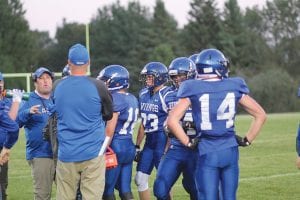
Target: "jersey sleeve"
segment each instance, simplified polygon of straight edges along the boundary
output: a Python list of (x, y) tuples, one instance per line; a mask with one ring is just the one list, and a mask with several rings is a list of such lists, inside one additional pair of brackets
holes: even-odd
[(144, 88), (140, 90), (138, 97), (141, 98), (143, 95), (144, 94), (148, 92), (148, 89), (146, 88)]
[(113, 113), (113, 109), (112, 104), (113, 106), (112, 97), (105, 84), (103, 81), (95, 79), (90, 77), (90, 81), (92, 81), (95, 85), (97, 89), (102, 102), (100, 103), (102, 104), (101, 107), (102, 116), (105, 121), (112, 119)]
[(178, 91), (177, 96), (179, 98), (185, 98), (191, 96), (193, 92), (195, 87), (193, 87), (193, 83), (195, 83), (194, 80), (187, 80), (182, 83), (181, 84)]
[(121, 97), (117, 94), (119, 93), (112, 93), (113, 103), (113, 112), (119, 112), (123, 110), (126, 106), (126, 105), (123, 101), (122, 103), (122, 98), (119, 98)]
[(297, 96), (300, 97), (300, 87), (298, 88), (298, 92)]
[(245, 80), (239, 77), (235, 77), (237, 78), (232, 78), (232, 79), (236, 84), (237, 88), (238, 87), (237, 89), (240, 93), (245, 94), (249, 94), (249, 92), (250, 92), (248, 87), (245, 81), (243, 81)]
[(168, 113), (168, 107), (165, 100), (166, 100), (166, 96), (171, 92), (172, 92), (171, 87), (167, 87), (161, 91), (159, 91), (161, 103), (162, 103), (162, 108), (165, 113)]
[(17, 123), (9, 117), (7, 113), (2, 110), (1, 109), (0, 118), (0, 125), (3, 130), (7, 131), (7, 134), (6, 139), (4, 142), (3, 146), (9, 149), (15, 144), (18, 138), (19, 131), (19, 127)]
[(30, 114), (30, 106), (28, 102), (28, 101), (24, 103), (20, 108), (18, 112), (17, 119), (16, 117), (16, 121), (19, 125), (19, 127), (23, 127), (30, 118), (31, 118), (32, 114)]

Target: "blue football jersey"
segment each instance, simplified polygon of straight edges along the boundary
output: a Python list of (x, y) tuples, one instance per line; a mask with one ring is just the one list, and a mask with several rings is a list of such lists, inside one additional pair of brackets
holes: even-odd
[(163, 97), (170, 89), (170, 87), (165, 86), (160, 89), (160, 90), (153, 94), (146, 88), (145, 88), (140, 92), (139, 97), (140, 115), (142, 119), (142, 122), (144, 127), (145, 133), (159, 132), (163, 132), (163, 125), (167, 117), (167, 110), (166, 106), (163, 102)]
[(234, 136), (235, 132), (234, 127), (234, 121), (239, 101), (243, 95), (249, 93), (249, 89), (243, 79), (236, 77), (238, 78), (228, 78), (217, 81), (189, 80), (182, 83), (177, 94), (179, 98), (190, 98), (192, 109), (192, 114), (195, 124), (197, 132), (201, 135), (201, 141), (199, 146), (200, 150), (200, 154), (213, 151), (213, 149), (222, 149), (237, 145)]
[(114, 92), (113, 94), (112, 92), (113, 102), (113, 111), (118, 113), (119, 114), (117, 124), (115, 129), (114, 138), (120, 138), (118, 139), (127, 138), (132, 138), (133, 130), (136, 122), (137, 122), (139, 111), (137, 98), (133, 95), (129, 93), (124, 93)]
[[(196, 135), (196, 130), (193, 128), (191, 128), (195, 126), (192, 125), (193, 123), (192, 111), (190, 107), (186, 112), (184, 116), (181, 120), (182, 125), (188, 123), (190, 124), (190, 128), (187, 128), (187, 126), (183, 126), (186, 133), (190, 138), (194, 138)], [(168, 112), (176, 105), (179, 99), (177, 96), (178, 91), (179, 90), (173, 87), (172, 90), (168, 91), (164, 97), (164, 102), (166, 105)], [(173, 137), (172, 139), (171, 137), (171, 145), (182, 146), (184, 146), (178, 139)]]

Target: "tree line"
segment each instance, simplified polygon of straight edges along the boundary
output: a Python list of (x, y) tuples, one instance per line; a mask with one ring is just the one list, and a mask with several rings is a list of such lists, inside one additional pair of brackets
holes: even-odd
[[(124, 7), (118, 1), (98, 9), (96, 14), (89, 22), (90, 36), (91, 73), (94, 77), (106, 66), (110, 64), (121, 64), (128, 68), (131, 78), (131, 86), (130, 91), (137, 94), (141, 87), (139, 80), (139, 74), (144, 65), (151, 61), (159, 61), (168, 66), (173, 59), (180, 56), (189, 56), (206, 48), (216, 48), (222, 51), (230, 60), (230, 76), (240, 76), (246, 79), (252, 96), (269, 112), (284, 112), (297, 111), (297, 90), (299, 83), (300, 67), (300, 0), (267, 0), (263, 7), (254, 6), (241, 9), (237, 0), (227, 0), (222, 9), (218, 8), (216, 0), (190, 0), (190, 9), (188, 15), (188, 23), (183, 27), (179, 27), (173, 15), (166, 10), (163, 0), (157, 0), (153, 9), (142, 5), (137, 1), (131, 1)], [(20, 0), (1, 0), (0, 5), (0, 68), (3, 73), (32, 72), (40, 66), (45, 66), (56, 72), (60, 72), (66, 63), (68, 49), (73, 44), (78, 42), (85, 45), (85, 24), (75, 23), (69, 23), (64, 19), (61, 26), (57, 27), (55, 38), (50, 38), (49, 33), (29, 29), (28, 21), (24, 17), (25, 11)], [(8, 80), (6, 86), (26, 88), (21, 80)]]

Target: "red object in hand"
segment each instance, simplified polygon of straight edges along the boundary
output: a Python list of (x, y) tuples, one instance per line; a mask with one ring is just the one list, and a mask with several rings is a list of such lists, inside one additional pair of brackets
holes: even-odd
[(116, 154), (114, 153), (113, 149), (112, 149), (109, 147), (108, 146), (106, 153), (105, 152), (106, 168), (109, 169), (114, 168), (118, 166), (118, 163)]

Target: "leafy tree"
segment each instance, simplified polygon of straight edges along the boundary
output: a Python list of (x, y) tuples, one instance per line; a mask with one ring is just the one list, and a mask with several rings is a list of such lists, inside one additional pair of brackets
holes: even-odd
[[(246, 16), (243, 14), (236, 0), (229, 0), (225, 3), (225, 7), (223, 13), (223, 27), (221, 33), (220, 32), (222, 48), (227, 56), (229, 57), (234, 67), (234, 71), (237, 73), (245, 73), (249, 75), (253, 75), (259, 71), (262, 63), (264, 63), (264, 58), (266, 58), (269, 51), (265, 41), (261, 36), (261, 32), (256, 31), (261, 27), (261, 19), (259, 15), (259, 11), (255, 10), (247, 9), (247, 13)], [(255, 43), (252, 41), (261, 41)]]
[[(91, 49), (92, 73), (97, 74), (105, 66), (111, 64), (121, 64), (128, 68), (131, 78), (131, 83), (137, 83), (138, 81), (140, 71), (146, 63), (153, 49), (153, 33), (151, 30), (151, 16), (147, 8), (143, 7), (137, 2), (132, 2), (128, 3), (127, 9), (120, 5), (119, 0), (116, 3), (98, 10), (96, 17), (91, 22)], [(140, 84), (131, 84), (131, 90), (137, 92), (140, 88)]]
[[(25, 10), (19, 0), (1, 0), (0, 3), (0, 61), (1, 65), (0, 70), (3, 73), (10, 73), (31, 72), (37, 58), (36, 53), (37, 52), (35, 39), (32, 34), (30, 30), (27, 22), (24, 17)], [(6, 78), (5, 82), (6, 88), (17, 88), (26, 89), (26, 82), (24, 78)]]
[(299, 48), (300, 40), (299, 35), (300, 25), (299, 21), (300, 17), (300, 0), (291, 0), (287, 1), (277, 0), (272, 1), (267, 1), (266, 6), (263, 10), (264, 23), (265, 27), (265, 35), (268, 42), (271, 47), (273, 47), (273, 58), (275, 62), (286, 69), (290, 74), (294, 76), (300, 73), (299, 64), (300, 64), (299, 55), (300, 57)]
[(190, 3), (191, 9), (189, 12), (189, 20), (188, 18), (189, 23), (185, 26), (183, 31), (181, 33), (182, 40), (181, 42), (183, 47), (187, 53), (191, 54), (195, 52), (197, 53), (201, 51), (201, 49), (213, 47), (220, 48), (219, 39), (220, 38), (219, 33), (221, 29), (221, 20), (219, 11), (214, 0), (194, 0)]
[(69, 48), (76, 43), (80, 43), (84, 45), (85, 43), (86, 37), (85, 28), (86, 28), (84, 24), (74, 23), (67, 23), (65, 19), (64, 19), (61, 27), (58, 27), (56, 33), (54, 43), (48, 47), (48, 53), (49, 55), (47, 60), (48, 66), (50, 66), (53, 71), (57, 71), (60, 72), (67, 63), (67, 56)]
[(166, 10), (164, 4), (162, 0), (156, 0), (156, 4), (154, 8), (153, 18), (152, 22), (153, 40), (153, 52), (150, 57), (150, 60), (154, 60), (159, 61), (167, 65), (168, 65), (175, 56), (176, 52), (176, 50), (177, 52), (179, 47), (177, 42), (178, 38), (177, 22), (176, 21), (173, 16), (170, 15)]
[(272, 69), (266, 70), (258, 74), (248, 81), (251, 91), (251, 95), (258, 101), (267, 112), (282, 112), (295, 111), (297, 107), (297, 101), (298, 101), (296, 96), (297, 92), (297, 86), (295, 82), (291, 76), (285, 71), (281, 69)]
[(244, 18), (244, 22), (246, 30), (244, 37), (244, 40), (246, 40), (246, 46), (243, 47), (246, 52), (248, 56), (242, 66), (246, 70), (251, 70), (253, 75), (259, 71), (264, 70), (263, 65), (272, 66), (277, 66), (277, 64), (273, 62), (272, 55), (273, 57), (272, 49), (268, 45), (266, 40), (264, 36), (265, 32), (264, 28), (262, 11), (256, 6), (252, 8), (247, 8)]
[(244, 53), (242, 51), (245, 45), (245, 41), (244, 37), (246, 32), (245, 29), (243, 22), (243, 16), (241, 12), (240, 8), (237, 2), (237, 0), (227, 0), (229, 1), (225, 2), (225, 6), (223, 14), (223, 18), (222, 29), (220, 33), (220, 38), (221, 38), (220, 42), (222, 46), (221, 48), (227, 56), (228, 57), (235, 63), (235, 68), (240, 68), (242, 64), (241, 65), (241, 60), (245, 57)]
[[(31, 34), (34, 39), (35, 43), (35, 52), (34, 54), (36, 58), (34, 62), (33, 64), (32, 62), (32, 67), (33, 65), (35, 69), (36, 68), (40, 66), (49, 66), (49, 61), (51, 56), (49, 53), (49, 48), (53, 46), (54, 44), (53, 40), (50, 38), (49, 33), (50, 32), (46, 32), (32, 31)], [(52, 67), (51, 70), (53, 70)], [(33, 68), (32, 70), (34, 70)]]
[(170, 45), (164, 43), (155, 47), (150, 57), (150, 60), (153, 61), (157, 61), (161, 62), (167, 66), (168, 66), (172, 59), (174, 59), (174, 53)]
[[(24, 17), (25, 12), (22, 5), (19, 0), (1, 0), (0, 3), (0, 53), (0, 60), (2, 72), (25, 72), (29, 71), (32, 63), (34, 63), (35, 56), (34, 55), (34, 41), (32, 36), (27, 22)], [(2, 70), (5, 69), (5, 71)]]
[(277, 0), (267, 1), (266, 6), (263, 10), (264, 20), (264, 24), (266, 28), (266, 38), (268, 39), (269, 43), (275, 46), (279, 44), (283, 38), (293, 38), (299, 34), (299, 30), (300, 2), (299, 0), (291, 0), (287, 1)]

